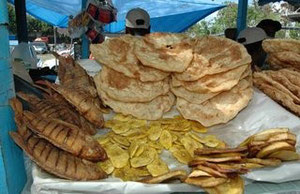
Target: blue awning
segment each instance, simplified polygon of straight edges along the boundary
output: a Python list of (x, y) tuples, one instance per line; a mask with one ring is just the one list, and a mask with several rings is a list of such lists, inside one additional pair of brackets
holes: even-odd
[(170, 32), (181, 32), (185, 30), (189, 27), (205, 17), (218, 10), (226, 6), (218, 4), (204, 3), (208, 1), (190, 0), (133, 0), (129, 1), (119, 0), (115, 0), (114, 3), (115, 6), (118, 10), (118, 21), (107, 26), (106, 26), (105, 30), (109, 32), (119, 32), (124, 30), (125, 24), (125, 18), (127, 13), (130, 9), (138, 7), (145, 9), (149, 13), (151, 20), (150, 19), (151, 27), (151, 31)]
[[(106, 31), (114, 33), (124, 30), (126, 13), (133, 8), (139, 7), (147, 10), (151, 18), (152, 31), (173, 32), (181, 32), (205, 17), (210, 14), (226, 6), (225, 5), (206, 3), (208, 1), (202, 0), (132, 0), (128, 1), (120, 0), (113, 0), (114, 5), (118, 10), (118, 21), (105, 27)], [(68, 24), (68, 20), (69, 16), (78, 14), (81, 10), (81, 0), (26, 0), (26, 4), (27, 12), (31, 15), (54, 26), (62, 28), (66, 28)], [(14, 0), (7, 0), (11, 3), (14, 3)]]

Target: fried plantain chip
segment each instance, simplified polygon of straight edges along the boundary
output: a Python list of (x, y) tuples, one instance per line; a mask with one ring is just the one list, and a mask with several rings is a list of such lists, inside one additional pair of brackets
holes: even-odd
[(105, 172), (109, 175), (110, 174), (115, 170), (113, 169), (115, 169), (113, 165), (109, 159), (105, 160), (107, 161), (102, 162), (98, 162), (97, 165)]
[(282, 150), (275, 152), (269, 155), (268, 158), (275, 158), (279, 159), (283, 161), (286, 161), (299, 160), (299, 154), (293, 151), (285, 150)]
[(210, 194), (243, 194), (244, 192), (244, 181), (240, 176), (236, 176), (236, 177), (230, 179), (225, 183), (219, 185), (215, 187), (209, 188), (204, 188), (204, 190), (208, 192)]
[(170, 149), (170, 148), (172, 145), (172, 136), (169, 131), (165, 130), (163, 130), (160, 137), (160, 144), (166, 149)]
[(195, 155), (207, 155), (216, 154), (231, 153), (235, 153), (246, 152), (248, 148), (246, 147), (238, 147), (236, 148), (227, 148), (223, 149), (211, 148), (207, 148), (199, 149), (195, 150)]
[(202, 188), (215, 187), (222, 184), (227, 182), (228, 180), (227, 178), (223, 178), (207, 177), (189, 177), (185, 180), (185, 184), (186, 183), (202, 187)]
[(167, 164), (159, 158), (157, 158), (153, 160), (152, 163), (148, 164), (147, 167), (148, 170), (153, 177), (155, 177), (169, 172), (169, 169)]
[(115, 168), (121, 168), (127, 165), (128, 164), (129, 156), (128, 152), (119, 147), (117, 144), (113, 144), (104, 148), (107, 148), (105, 149), (107, 153), (107, 154), (112, 163)]
[(146, 178), (140, 181), (141, 182), (151, 184), (155, 184), (163, 182), (170, 180), (179, 179), (181, 180), (187, 176), (187, 175), (186, 171), (182, 170), (174, 170), (176, 171), (171, 171), (167, 173), (156, 177), (152, 177)]
[(266, 166), (279, 166), (281, 164), (281, 160), (273, 158), (269, 159), (252, 158), (251, 158), (247, 158), (243, 159), (243, 162), (248, 163), (254, 163)]
[(212, 168), (202, 165), (197, 165), (196, 169), (201, 170), (210, 174), (214, 177), (220, 177), (227, 178), (227, 175), (216, 170)]
[(256, 157), (259, 158), (264, 158), (271, 154), (272, 153), (282, 150), (286, 150), (295, 151), (295, 147), (291, 145), (286, 142), (282, 142), (282, 141), (280, 142), (276, 142), (272, 143), (269, 145), (265, 147), (257, 153)]

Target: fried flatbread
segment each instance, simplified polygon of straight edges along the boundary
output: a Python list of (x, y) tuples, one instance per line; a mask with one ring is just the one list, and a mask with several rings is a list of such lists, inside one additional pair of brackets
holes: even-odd
[(188, 39), (183, 35), (179, 35), (167, 33), (152, 33), (145, 36), (140, 40), (135, 42), (135, 47), (134, 52), (137, 57), (143, 65), (154, 68), (164, 71), (169, 72), (182, 72), (188, 67), (191, 62), (193, 58), (193, 52), (192, 45), (188, 41), (184, 41), (184, 39)]
[(280, 52), (289, 51), (297, 53), (300, 53), (300, 42), (299, 40), (291, 39), (267, 39), (263, 41), (262, 46), (264, 50), (268, 53), (273, 53)]
[(151, 101), (142, 103), (143, 102), (123, 102), (115, 100), (109, 97), (109, 95), (104, 91), (100, 88), (97, 88), (99, 93), (102, 97), (102, 99), (106, 105), (110, 106), (115, 112), (124, 114), (125, 115), (131, 115), (137, 118), (141, 119), (152, 120), (156, 120), (161, 118), (164, 113), (169, 111), (173, 105), (175, 101), (175, 98), (173, 94), (169, 92), (168, 94), (163, 96), (159, 96)]
[(248, 82), (245, 78), (241, 82), (231, 90), (223, 92), (216, 96), (206, 101), (201, 104), (196, 104), (190, 103), (182, 98), (177, 97), (177, 102), (176, 106), (179, 111), (185, 119), (194, 120), (200, 122), (204, 126), (209, 127), (217, 124), (226, 123), (237, 115), (239, 111), (246, 107), (251, 99), (253, 94), (253, 90), (251, 86), (251, 78)]
[(178, 80), (187, 81), (195, 81), (207, 75), (211, 75), (219, 73), (228, 71), (243, 65), (251, 63), (251, 58), (244, 47), (244, 46), (229, 39), (219, 37), (209, 36), (198, 39), (194, 45), (194, 55), (193, 60), (189, 67), (185, 71), (181, 73), (175, 73), (174, 75)]
[(133, 51), (136, 40), (141, 38), (129, 35), (125, 35), (119, 37), (111, 38), (100, 44), (91, 44), (90, 48), (91, 52), (95, 59), (97, 61), (101, 64), (105, 65), (110, 68), (118, 72), (123, 74), (128, 77), (137, 79), (144, 82), (151, 81), (160, 81), (166, 78), (169, 74), (169, 73), (161, 71), (157, 69), (148, 67), (142, 65), (136, 57)]
[(300, 114), (300, 99), (291, 92), (289, 90), (279, 83), (269, 78), (265, 75), (262, 73), (258, 73), (258, 72), (254, 74), (254, 83), (256, 87), (257, 87), (264, 92), (264, 93), (277, 102), (281, 104), (285, 107), (299, 116)]
[(169, 91), (169, 81), (167, 78), (164, 80), (156, 82), (142, 82), (136, 79), (127, 77), (124, 75), (107, 67), (103, 66), (101, 71), (94, 77), (95, 83), (97, 88), (100, 88), (108, 94), (109, 96), (115, 100), (123, 102), (148, 102), (161, 95), (166, 95)]
[(215, 93), (229, 90), (238, 84), (240, 80), (246, 77), (251, 73), (250, 66), (251, 65), (247, 64), (238, 67), (229, 71), (216, 74), (212, 75), (208, 75), (199, 79), (199, 80), (187, 82), (188, 81), (183, 81), (177, 80), (175, 76), (172, 76), (172, 83), (171, 83), (174, 87), (178, 87), (181, 86), (190, 91), (200, 93)]

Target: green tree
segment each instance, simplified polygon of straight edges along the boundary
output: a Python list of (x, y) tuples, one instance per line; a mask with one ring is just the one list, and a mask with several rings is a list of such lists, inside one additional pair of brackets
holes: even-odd
[[(223, 33), (226, 28), (236, 28), (236, 21), (238, 9), (238, 4), (230, 2), (225, 2), (226, 8), (219, 11), (215, 19), (210, 22), (203, 20), (199, 22), (190, 28), (188, 29), (187, 33), (192, 34), (198, 35), (219, 34)], [(282, 17), (280, 12), (273, 9), (270, 4), (263, 6), (258, 6), (257, 0), (253, 0), (253, 4), (248, 7), (247, 18), (247, 26), (256, 26), (261, 20), (266, 19), (271, 19), (281, 21), (285, 25), (290, 23), (289, 21)], [(286, 34), (291, 38), (300, 39), (300, 31), (292, 30), (286, 33), (285, 31), (281, 30), (281, 31), (277, 33), (277, 37), (281, 37), (282, 38), (286, 36)], [(296, 26), (300, 26), (299, 22)]]
[[(42, 32), (42, 35), (48, 35), (53, 34), (53, 27), (50, 25), (46, 23), (36, 19), (33, 17), (29, 15), (27, 15), (27, 23), (28, 33)], [(9, 22), (9, 29), (11, 34), (16, 34), (17, 32), (16, 19), (14, 6), (8, 4)]]

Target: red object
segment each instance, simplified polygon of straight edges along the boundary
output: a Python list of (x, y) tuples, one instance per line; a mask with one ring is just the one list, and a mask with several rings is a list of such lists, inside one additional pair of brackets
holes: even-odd
[(43, 42), (48, 43), (49, 42), (49, 38), (47, 37), (39, 37), (35, 39), (34, 42)]
[(95, 19), (97, 19), (98, 14), (98, 10), (97, 6), (93, 5), (94, 4), (89, 4), (87, 11), (90, 15), (92, 17)]
[(112, 11), (105, 9), (103, 9), (99, 8), (98, 22), (99, 21), (103, 23), (107, 23), (106, 24), (110, 23), (114, 21), (114, 17)]
[(90, 40), (94, 40), (97, 36), (99, 34), (96, 30), (92, 29), (89, 29), (86, 33), (86, 34)]

